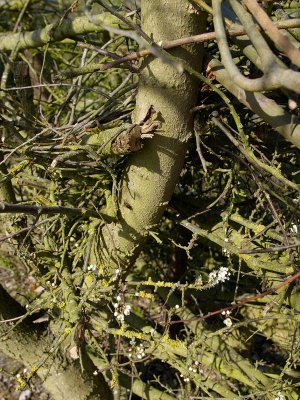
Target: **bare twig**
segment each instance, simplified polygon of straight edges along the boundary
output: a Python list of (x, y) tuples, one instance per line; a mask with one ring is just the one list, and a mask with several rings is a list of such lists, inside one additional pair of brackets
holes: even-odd
[(19, 320), (20, 319), (27, 315), (28, 314), (23, 314), (23, 315), (9, 319), (4, 320), (0, 320), (0, 323), (7, 323)]
[(41, 29), (29, 32), (24, 32), (9, 34), (1, 33), (0, 50), (5, 51), (14, 50), (17, 44), (19, 50), (30, 48), (40, 47), (47, 43), (60, 41), (66, 38), (71, 38), (83, 34), (95, 32), (100, 32), (104, 30), (102, 25), (103, 21), (103, 14), (93, 15), (93, 22), (90, 22), (87, 17), (80, 17), (73, 20), (66, 20), (57, 26), (56, 24), (50, 24)]
[(209, 313), (203, 316), (193, 318), (185, 320), (181, 320), (171, 321), (170, 324), (185, 323), (204, 320), (216, 315), (222, 314), (224, 312), (239, 308), (246, 304), (254, 301), (264, 297), (279, 290), (283, 287), (295, 281), (300, 278), (300, 272), (297, 272), (297, 273), (285, 280), (281, 283), (280, 284), (261, 293), (250, 297), (248, 297), (238, 303), (232, 305)]
[(277, 27), (269, 17), (265, 11), (259, 6), (256, 0), (243, 0), (243, 4), (244, 3), (266, 33), (274, 43), (278, 49), (286, 55), (292, 62), (296, 66), (300, 67), (300, 53), (299, 49), (294, 46), (288, 38), (288, 37), (280, 33), (279, 29)]
[(99, 213), (95, 211), (91, 210), (87, 210), (80, 208), (75, 208), (59, 206), (36, 206), (30, 205), (20, 204), (0, 203), (0, 214), (7, 213), (20, 213), (31, 214), (35, 215), (40, 214), (40, 215), (45, 214), (51, 215), (52, 214), (64, 214), (70, 216), (77, 216), (77, 215), (89, 217), (94, 217), (99, 218)]
[(236, 86), (223, 65), (217, 59), (211, 59), (208, 66), (211, 68), (216, 79), (219, 82), (241, 102), (253, 112), (259, 116), (275, 130), (283, 136), (287, 140), (288, 140), (300, 148), (300, 119), (286, 110), (286, 109), (275, 102), (275, 100), (269, 98), (263, 94), (258, 92), (250, 92)]
[(259, 31), (252, 17), (241, 5), (237, 0), (230, 0), (230, 4), (238, 17), (245, 28), (247, 33), (259, 56), (264, 74), (262, 77), (251, 79), (244, 76), (233, 61), (226, 37), (225, 28), (223, 22), (221, 4), (223, 0), (213, 0), (214, 20), (214, 24), (217, 36), (218, 45), (223, 63), (230, 76), (234, 83), (243, 89), (254, 92), (284, 88), (297, 92), (300, 90), (300, 74), (288, 68), (276, 57)]
[(284, 251), (288, 249), (293, 248), (300, 247), (300, 242), (298, 242), (296, 243), (284, 246), (276, 246), (268, 248), (259, 249), (247, 250), (242, 250), (238, 253), (241, 254), (250, 254), (267, 253), (271, 253), (279, 251)]
[(245, 149), (240, 142), (236, 139), (234, 137), (231, 133), (221, 121), (214, 117), (213, 116), (212, 122), (221, 129), (221, 130), (229, 139), (240, 151), (246, 158), (250, 163), (259, 168), (266, 171), (272, 176), (274, 176), (280, 181), (288, 187), (292, 188), (298, 192), (300, 192), (300, 186), (284, 177), (280, 172), (271, 166), (266, 164), (259, 160), (249, 148)]
[(121, 14), (114, 8), (109, 6), (101, 0), (94, 0), (98, 3), (108, 11), (112, 14), (118, 18), (127, 25), (138, 33), (138, 35), (144, 39), (144, 40), (150, 44), (152, 44), (152, 40), (138, 25), (134, 23), (128, 18), (127, 18)]
[[(259, 92), (260, 91), (280, 88), (280, 83), (278, 79), (278, 75), (272, 71), (269, 75), (265, 75), (259, 78), (250, 79), (243, 76), (234, 62), (228, 44), (226, 36), (225, 28), (223, 23), (221, 6), (222, 0), (213, 0), (212, 2), (214, 13), (214, 25), (216, 33), (218, 45), (223, 63), (230, 76), (238, 86), (246, 90)], [(254, 45), (256, 49), (258, 45), (257, 41), (263, 48), (260, 52), (268, 47), (263, 38), (259, 36)], [(256, 29), (253, 21), (247, 21), (248, 31)], [(269, 48), (266, 53), (268, 56), (275, 59), (275, 57)]]
[[(32, 225), (21, 229), (14, 233), (5, 235), (5, 236), (0, 237), (0, 242), (2, 242), (16, 237), (24, 233), (32, 230)], [(34, 228), (35, 228), (50, 221), (56, 217), (52, 217), (43, 220), (35, 224)]]
[[(201, 34), (168, 41), (165, 41), (160, 44), (161, 47), (166, 50), (185, 45), (196, 43), (202, 43), (214, 40), (216, 39), (216, 32), (209, 32)], [(122, 57), (117, 60), (104, 64), (102, 69), (105, 70), (115, 67), (121, 63), (136, 60), (146, 56), (152, 54), (150, 50), (146, 49), (131, 53), (129, 55)], [(300, 26), (300, 19), (291, 19), (293, 20), (281, 21), (277, 22), (276, 25), (279, 29), (288, 29)], [(245, 35), (246, 32), (244, 27), (239, 25), (235, 25), (232, 29), (228, 30), (227, 34), (232, 37), (240, 36)]]

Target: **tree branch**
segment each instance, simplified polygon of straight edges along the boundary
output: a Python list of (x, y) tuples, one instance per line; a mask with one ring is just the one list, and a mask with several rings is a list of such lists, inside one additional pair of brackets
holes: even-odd
[[(234, 62), (231, 55), (226, 36), (225, 28), (223, 23), (221, 6), (222, 0), (213, 0), (212, 3), (214, 12), (214, 16), (213, 16), (218, 45), (220, 52), (222, 61), (226, 69), (236, 85), (246, 90), (259, 92), (260, 91), (280, 88), (281, 84), (277, 70), (274, 70), (276, 63), (276, 59), (273, 53), (271, 52), (266, 43), (259, 33), (255, 26), (253, 21), (247, 17), (247, 21), (243, 21), (248, 34), (252, 36), (252, 41), (259, 55), (265, 50), (264, 58), (260, 57), (266, 74), (260, 78), (250, 79), (243, 76)], [(266, 71), (266, 64), (268, 64), (268, 71)], [(257, 36), (254, 38), (254, 33)]]
[(260, 25), (274, 43), (276, 47), (288, 57), (292, 62), (296, 66), (300, 67), (300, 52), (291, 42), (287, 37), (280, 33), (280, 32), (276, 26), (266, 13), (258, 4), (255, 0), (243, 0), (243, 2), (247, 7), (252, 14), (256, 19)]
[(257, 28), (250, 14), (235, 0), (230, 0), (230, 4), (245, 28), (248, 35), (260, 58), (261, 68), (264, 73), (263, 77), (252, 79), (246, 78), (238, 69), (233, 60), (229, 49), (222, 17), (222, 13), (221, 6), (222, 0), (212, 0), (214, 14), (213, 16), (217, 39), (222, 61), (230, 76), (234, 83), (244, 90), (256, 92), (281, 88), (286, 88), (298, 93), (300, 89), (300, 74), (286, 67), (273, 53)]
[(209, 66), (211, 67), (217, 81), (219, 82), (237, 98), (243, 104), (260, 117), (287, 140), (294, 144), (298, 148), (300, 148), (300, 118), (292, 114), (287, 111), (273, 100), (260, 93), (245, 90), (236, 86), (222, 64), (217, 59), (213, 59), (209, 62)]
[(239, 302), (212, 312), (210, 312), (206, 315), (187, 320), (181, 320), (169, 322), (172, 324), (183, 323), (189, 323), (193, 321), (199, 321), (207, 319), (215, 315), (218, 315), (224, 312), (239, 308), (243, 306), (244, 305), (262, 298), (270, 294), (280, 290), (280, 289), (289, 284), (300, 278), (300, 272), (297, 272), (297, 273), (288, 278), (278, 285), (267, 290), (261, 293), (246, 298)]
[(109, 24), (108, 17), (111, 24), (111, 17), (106, 13), (95, 15), (94, 14), (92, 23), (87, 17), (79, 17), (72, 20), (64, 20), (61, 24), (57, 23), (50, 24), (41, 29), (29, 32), (24, 32), (9, 34), (4, 33), (0, 34), (1, 41), (0, 42), (0, 51), (11, 51), (17, 48), (19, 50), (38, 47), (42, 46), (48, 43), (55, 42), (85, 34), (96, 32), (101, 32), (106, 30), (101, 26), (105, 23), (107, 25)]
[[(29, 371), (19, 382), (21, 386), (26, 384), (32, 375), (36, 372), (44, 381), (44, 386), (51, 394), (54, 400), (95, 400), (100, 398), (104, 400), (111, 400), (111, 393), (102, 375), (94, 376), (92, 372), (88, 373), (82, 373), (78, 362), (67, 362), (66, 357), (63, 357), (59, 348), (67, 336), (63, 334), (57, 339), (50, 334), (44, 335), (45, 333), (40, 325), (33, 325), (28, 318), (20, 323), (7, 335), (7, 325), (0, 323), (0, 334), (5, 335), (5, 340), (0, 340), (0, 350), (9, 356), (23, 363), (28, 367)], [(6, 319), (14, 318), (27, 312), (0, 286), (0, 314)]]
[(20, 213), (37, 215), (40, 214), (40, 215), (45, 214), (49, 215), (56, 214), (64, 214), (68, 216), (82, 216), (99, 218), (100, 214), (98, 212), (91, 210), (87, 210), (80, 208), (75, 208), (59, 206), (37, 206), (21, 204), (12, 204), (8, 203), (0, 202), (0, 214), (9, 213)]
[[(152, 54), (151, 50), (147, 49), (143, 49), (132, 53), (131, 53), (123, 57), (119, 57), (113, 61), (103, 64), (104, 63), (92, 64), (90, 68), (83, 69), (77, 68), (72, 69), (66, 73), (65, 72), (61, 75), (57, 77), (60, 79), (65, 79), (70, 78), (79, 74), (86, 74), (90, 72), (103, 71), (114, 68), (123, 63), (127, 63), (131, 61), (134, 61)], [(185, 37), (179, 39), (164, 41), (160, 43), (160, 47), (167, 50), (186, 45), (190, 45), (196, 43), (205, 43), (216, 39), (216, 32), (208, 32), (202, 34)], [(275, 24), (278, 29), (290, 29), (300, 26), (300, 18), (296, 18), (291, 20), (280, 21)], [(235, 25), (233, 28), (228, 30), (227, 33), (230, 37), (236, 37), (245, 35), (246, 32), (243, 26), (239, 25)], [(87, 45), (79, 43), (78, 47), (87, 47)], [(264, 31), (264, 28), (260, 29)], [(259, 26), (257, 26), (258, 30)]]
[[(23, 8), (26, 3), (27, 0), (0, 0), (0, 10), (19, 11)], [(30, 2), (31, 4), (36, 3), (40, 0), (31, 0)]]

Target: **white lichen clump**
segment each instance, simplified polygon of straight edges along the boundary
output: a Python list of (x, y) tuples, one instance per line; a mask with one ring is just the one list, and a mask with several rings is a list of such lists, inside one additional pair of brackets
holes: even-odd
[(229, 279), (230, 275), (230, 273), (227, 267), (221, 267), (219, 270), (213, 271), (209, 274), (208, 281), (208, 282), (210, 286), (214, 286), (221, 282), (224, 282)]
[(128, 316), (130, 313), (132, 308), (130, 304), (122, 304), (122, 297), (121, 295), (117, 295), (116, 298), (117, 302), (113, 304), (114, 309), (115, 307), (114, 315), (116, 318), (120, 323), (124, 323), (125, 319), (125, 316)]
[(232, 322), (231, 318), (226, 318), (223, 322), (229, 329), (232, 325)]
[(88, 266), (87, 269), (89, 271), (96, 271), (97, 270), (97, 266), (94, 264), (92, 264)]
[(278, 391), (276, 396), (275, 396), (274, 400), (285, 400), (285, 396), (280, 392), (282, 391)]
[(119, 268), (117, 268), (116, 270), (115, 268), (112, 278), (113, 281), (116, 281), (120, 273), (121, 272)]
[(130, 344), (131, 346), (128, 351), (128, 357), (132, 359), (141, 360), (146, 356), (144, 344), (140, 342), (139, 346), (136, 342), (136, 338), (133, 336), (130, 341)]
[(230, 317), (231, 311), (229, 310), (225, 310), (227, 311), (223, 310), (221, 314), (226, 317), (223, 322), (229, 329), (231, 327), (233, 323)]

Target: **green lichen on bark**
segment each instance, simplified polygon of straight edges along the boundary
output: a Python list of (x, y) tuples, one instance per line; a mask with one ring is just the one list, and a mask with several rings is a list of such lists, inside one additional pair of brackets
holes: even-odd
[[(139, 250), (139, 243), (143, 242), (149, 231), (160, 219), (172, 195), (183, 165), (187, 142), (191, 135), (192, 125), (192, 118), (190, 112), (196, 101), (198, 84), (194, 78), (174, 64), (167, 64), (159, 58), (149, 57), (143, 61), (139, 78), (139, 84), (133, 121), (137, 124), (144, 119), (150, 107), (154, 108), (161, 125), (152, 139), (146, 142), (144, 148), (135, 155), (131, 156), (122, 177), (118, 199), (119, 209), (119, 224), (107, 228), (111, 236), (114, 243), (108, 247), (108, 255), (114, 255), (129, 264)], [(160, 1), (151, 2), (145, 1), (141, 3), (142, 17), (142, 28), (149, 37), (158, 42), (195, 34), (204, 31), (205, 23), (204, 15), (198, 12), (189, 4), (184, 4), (180, 1), (165, 1), (162, 5)], [(187, 48), (176, 49), (172, 53), (182, 60), (188, 62), (196, 69), (200, 70), (203, 54), (202, 45), (196, 44)], [(115, 266), (113, 262), (106, 270), (111, 272)], [(172, 24), (176, 20), (176, 27)], [(96, 261), (99, 256), (95, 255)]]

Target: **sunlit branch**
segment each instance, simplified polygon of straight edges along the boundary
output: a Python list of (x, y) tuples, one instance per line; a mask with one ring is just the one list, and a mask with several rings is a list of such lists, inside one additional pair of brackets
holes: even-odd
[(79, 216), (94, 217), (99, 218), (99, 214), (95, 211), (91, 210), (87, 210), (79, 208), (74, 208), (59, 206), (34, 206), (32, 205), (18, 204), (0, 203), (0, 214), (7, 213), (20, 213), (38, 215), (38, 214), (42, 215), (45, 214), (49, 215), (58, 214), (62, 214), (70, 216)]

